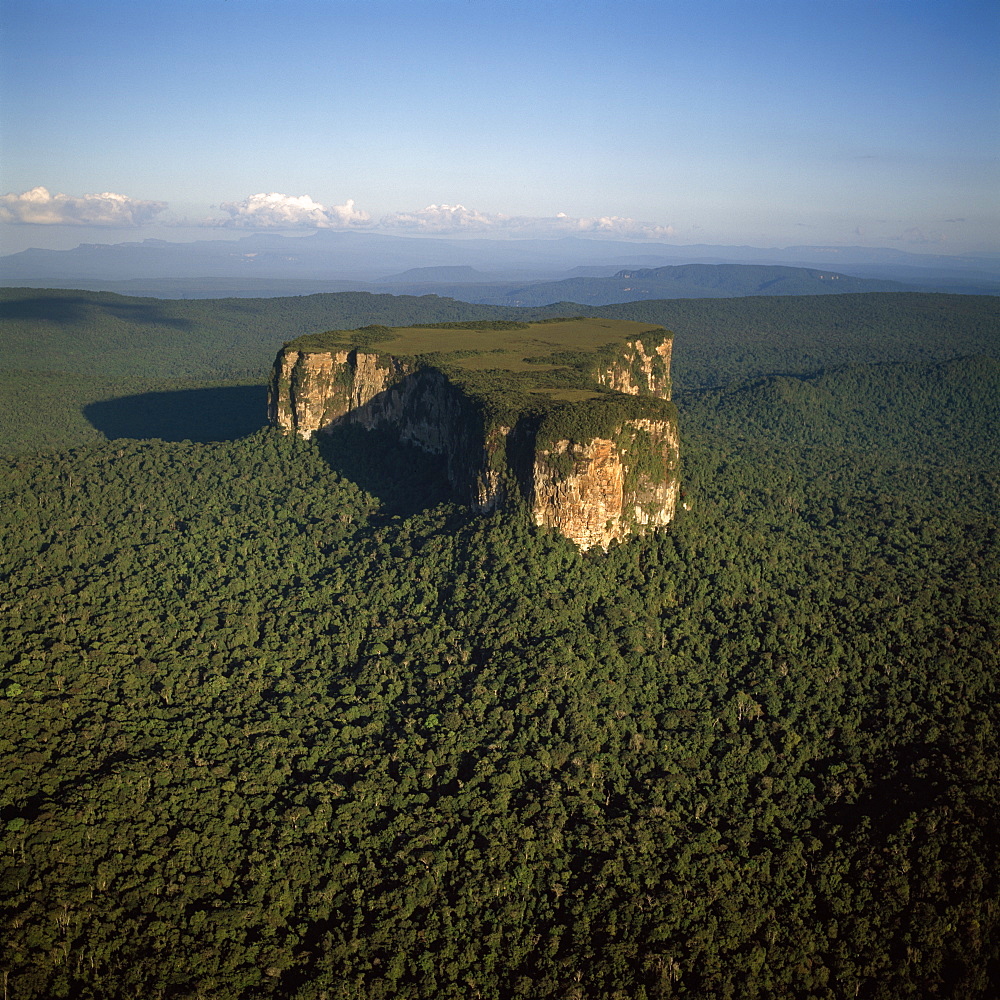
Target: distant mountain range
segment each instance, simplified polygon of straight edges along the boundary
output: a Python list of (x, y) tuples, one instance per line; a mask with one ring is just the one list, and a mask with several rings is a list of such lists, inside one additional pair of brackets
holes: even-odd
[(79, 288), (164, 297), (278, 296), (352, 290), (448, 296), (471, 302), (515, 305), (570, 301), (595, 305), (652, 298), (709, 297), (903, 290), (926, 290), (986, 294), (1000, 294), (1000, 254), (955, 257), (910, 253), (884, 248), (804, 246), (781, 248), (686, 246), (577, 238), (508, 240), (421, 238), (323, 230), (303, 238), (260, 233), (238, 239), (177, 243), (158, 240), (116, 244), (83, 244), (72, 250), (27, 250), (0, 258), (0, 286)]
[[(806, 295), (921, 290), (918, 286), (887, 280), (859, 278), (828, 271), (781, 266), (734, 264), (689, 264), (654, 268), (624, 269), (609, 277), (573, 277), (564, 280), (523, 284), (437, 284), (432, 287), (437, 294), (474, 303), (519, 306), (539, 306), (557, 302), (570, 302), (593, 306), (654, 299), (699, 298), (716, 298), (764, 295)], [(422, 294), (432, 286), (400, 282), (392, 287), (401, 294)]]

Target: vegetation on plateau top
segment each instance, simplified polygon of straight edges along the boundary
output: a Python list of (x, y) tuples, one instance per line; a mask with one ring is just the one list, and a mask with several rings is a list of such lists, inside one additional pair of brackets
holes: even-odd
[(645, 390), (645, 373), (637, 373), (636, 382), (644, 399), (624, 395), (597, 382), (597, 370), (624, 364), (629, 344), (642, 339), (655, 371), (665, 382), (670, 372), (655, 349), (673, 334), (643, 322), (575, 317), (551, 319), (535, 323), (495, 320), (444, 323), (392, 328), (376, 325), (348, 331), (336, 330), (304, 336), (285, 345), (287, 350), (307, 353), (359, 349), (410, 363), (416, 368), (440, 370), (467, 395), (505, 423), (527, 414), (538, 416), (558, 410), (569, 420), (600, 427), (603, 433), (627, 417), (656, 417), (674, 413), (672, 407)]

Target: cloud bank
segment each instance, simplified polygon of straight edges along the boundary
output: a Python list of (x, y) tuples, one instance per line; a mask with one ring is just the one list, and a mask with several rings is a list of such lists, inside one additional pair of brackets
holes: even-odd
[(421, 210), (395, 213), (383, 216), (378, 224), (378, 228), (416, 233), (452, 234), (466, 232), (483, 232), (499, 228), (504, 228), (512, 221), (510, 217), (502, 215), (492, 215), (469, 209), (462, 205), (432, 204)]
[(276, 192), (254, 194), (240, 201), (222, 203), (219, 207), (228, 218), (207, 221), (208, 225), (230, 228), (260, 229), (365, 229), (369, 231), (410, 235), (458, 236), (475, 234), (484, 236), (548, 238), (574, 234), (606, 236), (636, 240), (661, 240), (674, 236), (672, 227), (648, 224), (620, 216), (606, 216), (591, 218), (574, 218), (562, 213), (552, 217), (533, 217), (486, 213), (458, 204), (432, 204), (420, 210), (390, 213), (374, 221), (367, 212), (357, 208), (354, 199), (349, 199), (342, 205), (326, 206), (307, 195), (294, 196)]
[(107, 192), (76, 197), (60, 193), (53, 195), (44, 187), (39, 186), (20, 194), (6, 194), (0, 197), (0, 222), (18, 224), (41, 225), (65, 225), (127, 227), (142, 226), (154, 220), (167, 206), (165, 202), (136, 200), (117, 193)]
[(397, 213), (384, 216), (377, 225), (380, 230), (441, 235), (457, 235), (471, 233), (516, 236), (548, 237), (573, 234), (604, 235), (627, 239), (643, 239), (660, 240), (674, 236), (673, 227), (654, 225), (619, 216), (606, 216), (590, 218), (576, 218), (560, 213), (552, 217), (533, 217), (483, 213), (461, 205), (433, 204), (419, 211)]
[(664, 240), (675, 236), (673, 228), (613, 215), (588, 218), (571, 217), (562, 212), (547, 218), (482, 212), (459, 204), (432, 204), (418, 210), (389, 213), (376, 221), (350, 198), (340, 205), (324, 205), (307, 194), (291, 195), (279, 192), (258, 192), (238, 201), (224, 202), (217, 206), (223, 217), (207, 218), (198, 223), (157, 218), (168, 207), (166, 202), (137, 200), (111, 192), (76, 197), (63, 194), (53, 195), (41, 185), (23, 193), (0, 195), (0, 223), (121, 227), (133, 228), (156, 222), (161, 224), (256, 230), (364, 229), (368, 231), (412, 235), (555, 238), (568, 235), (605, 236), (629, 240)]
[(355, 208), (354, 199), (348, 199), (345, 204), (327, 207), (315, 201), (308, 195), (292, 196), (276, 192), (268, 193), (260, 192), (238, 202), (226, 202), (219, 205), (220, 209), (228, 214), (228, 218), (213, 223), (217, 225), (259, 229), (264, 228), (344, 228), (367, 224), (370, 219), (368, 214)]
[(631, 218), (616, 216), (604, 216), (593, 218), (572, 218), (560, 212), (554, 220), (556, 228), (582, 233), (597, 233), (629, 238), (636, 238), (660, 240), (674, 236), (676, 231), (671, 225), (664, 226), (640, 222)]

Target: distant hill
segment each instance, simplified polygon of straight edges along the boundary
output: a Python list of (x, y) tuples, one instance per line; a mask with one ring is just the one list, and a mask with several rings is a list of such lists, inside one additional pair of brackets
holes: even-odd
[(621, 271), (612, 279), (625, 284), (627, 289), (647, 297), (734, 297), (750, 295), (801, 295), (916, 290), (911, 286), (889, 280), (854, 277), (833, 271), (770, 265), (704, 264), (685, 265)]
[(609, 277), (579, 276), (557, 281), (534, 282), (525, 284), (457, 285), (446, 283), (424, 286), (400, 284), (410, 294), (432, 292), (482, 304), (517, 306), (538, 306), (563, 301), (570, 301), (593, 306), (656, 299), (741, 297), (767, 295), (817, 295), (920, 290), (917, 286), (889, 280), (853, 277), (832, 271), (770, 265), (728, 264), (688, 264), (653, 268), (624, 269)]
[(380, 279), (376, 284), (384, 285), (391, 284), (458, 282), (463, 283), (473, 282), (478, 283), (490, 282), (491, 278), (489, 274), (469, 266), (439, 266), (437, 267), (422, 267), (409, 269), (399, 274), (393, 275)]
[(92, 288), (126, 295), (150, 296), (163, 299), (254, 298), (285, 297), (354, 291), (419, 297), (433, 295), (472, 304), (512, 307), (538, 307), (567, 302), (598, 306), (615, 303), (678, 298), (721, 298), (766, 295), (819, 295), (889, 291), (932, 291), (924, 285), (845, 275), (831, 271), (771, 265), (718, 264), (691, 264), (646, 268), (577, 268), (575, 276), (553, 280), (509, 280), (466, 266), (443, 266), (410, 269), (375, 281), (237, 277), (191, 278), (137, 278), (113, 282), (68, 279), (52, 282), (51, 288)]

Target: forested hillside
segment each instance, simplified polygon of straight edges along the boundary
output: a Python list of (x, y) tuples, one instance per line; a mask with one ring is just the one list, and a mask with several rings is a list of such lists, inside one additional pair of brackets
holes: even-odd
[(1000, 356), (1000, 297), (908, 294), (857, 295), (755, 298), (628, 303), (601, 307), (602, 316), (657, 323), (684, 335), (685, 350), (677, 350), (673, 369), (675, 385), (681, 388), (727, 385), (755, 376), (779, 373), (808, 373), (843, 364), (941, 360), (975, 355)]
[(60, 451), (18, 449), (0, 468), (2, 845), (5, 996), (29, 998), (536, 998), (992, 998), (998, 982), (998, 651), (1000, 647), (1000, 363), (986, 318), (940, 310), (894, 325), (878, 296), (851, 323), (733, 305), (728, 328), (710, 322), (712, 304), (690, 303), (691, 337), (675, 316), (675, 359), (688, 378), (680, 399), (686, 514), (671, 530), (589, 555), (512, 517), (480, 517), (450, 504), (440, 465), (379, 438), (313, 445), (263, 430), (228, 442), (238, 428), (207, 420), (199, 441), (118, 439)]
[(264, 377), (279, 346), (303, 334), (375, 324), (391, 326), (470, 320), (532, 320), (563, 316), (586, 315), (636, 320), (685, 331), (688, 352), (677, 354), (674, 376), (678, 386), (704, 384), (727, 377), (800, 370), (858, 361), (938, 359), (991, 351), (998, 341), (1000, 302), (996, 297), (900, 293), (829, 296), (784, 296), (729, 299), (662, 300), (591, 307), (565, 301), (534, 309), (478, 305), (432, 296), (414, 297), (348, 292), (285, 298), (180, 300), (141, 299), (96, 292), (0, 288), (0, 366), (5, 369), (98, 376), (172, 379)]

